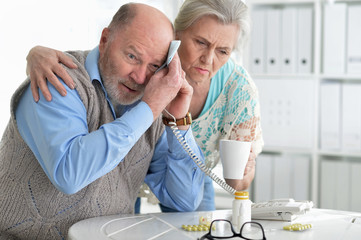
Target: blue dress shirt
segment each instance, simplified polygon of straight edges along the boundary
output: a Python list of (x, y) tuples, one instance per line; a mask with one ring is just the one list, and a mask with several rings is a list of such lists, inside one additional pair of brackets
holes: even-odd
[[(120, 117), (116, 118), (112, 102), (107, 98), (109, 107), (113, 110), (114, 121), (103, 125), (97, 130), (89, 133), (87, 123), (87, 115), (85, 107), (76, 90), (71, 90), (61, 81), (67, 90), (67, 97), (62, 97), (52, 85), (48, 83), (48, 87), (53, 97), (52, 102), (47, 102), (41, 93), (38, 103), (33, 102), (30, 86), (25, 91), (16, 110), (16, 116), (19, 132), (34, 154), (53, 185), (66, 194), (73, 194), (115, 168), (124, 158), (143, 133), (150, 127), (153, 121), (153, 115), (149, 106), (143, 100), (129, 106), (120, 106), (121, 112)], [(163, 205), (182, 211), (193, 211), (199, 204), (203, 195), (204, 175), (183, 149), (168, 126), (158, 141), (155, 150), (145, 181)], [(100, 76), (98, 67), (99, 51), (96, 47), (86, 58), (85, 67), (92, 81), (99, 81), (107, 95)], [(191, 128), (181, 132), (195, 154), (203, 160), (203, 154), (193, 138)]]

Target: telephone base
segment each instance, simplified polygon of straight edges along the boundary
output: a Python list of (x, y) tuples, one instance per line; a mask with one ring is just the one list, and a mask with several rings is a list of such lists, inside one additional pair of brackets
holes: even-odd
[(275, 213), (271, 213), (265, 214), (266, 213), (260, 214), (252, 214), (252, 221), (253, 219), (258, 220), (267, 220), (284, 221), (288, 221), (290, 222), (295, 220), (295, 219), (299, 216), (294, 214), (286, 212), (279, 212)]
[(265, 220), (291, 221), (295, 220), (299, 216), (307, 213), (313, 206), (312, 201), (296, 201), (293, 199), (275, 199), (267, 202), (253, 203), (252, 206), (252, 219)]

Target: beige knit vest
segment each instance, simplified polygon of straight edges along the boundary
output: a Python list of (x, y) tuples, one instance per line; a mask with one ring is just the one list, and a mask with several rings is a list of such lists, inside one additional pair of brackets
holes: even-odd
[[(165, 129), (163, 125), (158, 118), (138, 141), (121, 163), (113, 170), (73, 195), (66, 195), (56, 189), (48, 179), (32, 152), (20, 136), (16, 125), (15, 110), (22, 94), (29, 84), (29, 78), (15, 92), (11, 101), (11, 117), (3, 135), (0, 146), (0, 239), (66, 239), (68, 230), (71, 225), (83, 219), (104, 215), (128, 213), (132, 213), (137, 195), (140, 187), (143, 182), (154, 152), (155, 144)], [(75, 82), (76, 88), (87, 111), (87, 120), (89, 132), (97, 130), (101, 125), (113, 121), (114, 119), (101, 87), (97, 81), (91, 82), (84, 67), (84, 63), (87, 52), (69, 52), (79, 67), (75, 70), (67, 69)]]

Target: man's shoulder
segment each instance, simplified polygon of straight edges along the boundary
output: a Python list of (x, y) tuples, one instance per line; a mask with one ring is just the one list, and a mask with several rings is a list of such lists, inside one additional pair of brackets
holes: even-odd
[(69, 56), (72, 60), (77, 66), (77, 68), (75, 69), (68, 68), (67, 66), (63, 65), (63, 66), (67, 71), (70, 76), (71, 76), (77, 86), (81, 81), (81, 85), (92, 86), (89, 75), (85, 67), (85, 61), (87, 57), (87, 56), (90, 51), (66, 51), (68, 52), (63, 52), (68, 56)]
[(75, 85), (75, 89), (77, 92), (80, 98), (86, 107), (92, 102), (94, 103), (99, 101), (103, 103), (105, 98), (104, 94), (100, 94), (102, 91), (97, 91), (96, 87), (97, 88), (101, 89), (101, 87), (94, 85), (90, 78), (87, 69), (86, 71), (85, 63), (87, 56), (90, 51), (66, 51), (65, 54), (71, 58), (73, 62), (77, 65), (77, 69), (68, 68), (67, 66), (63, 65), (69, 75), (73, 80)]
[(86, 58), (90, 51), (88, 50), (84, 51), (80, 50), (72, 50), (64, 52), (65, 54), (73, 59), (74, 62), (74, 60), (76, 61), (83, 64), (84, 65)]

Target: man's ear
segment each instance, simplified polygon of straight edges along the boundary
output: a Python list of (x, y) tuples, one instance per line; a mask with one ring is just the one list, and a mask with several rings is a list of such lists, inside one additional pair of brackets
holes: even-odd
[(102, 32), (101, 39), (100, 37), (99, 50), (100, 54), (102, 54), (105, 49), (105, 47), (107, 43), (109, 40), (109, 28), (104, 28)]

